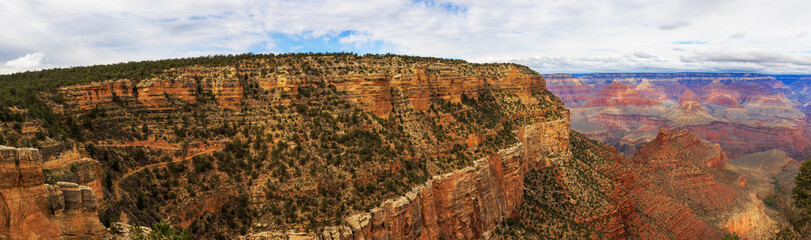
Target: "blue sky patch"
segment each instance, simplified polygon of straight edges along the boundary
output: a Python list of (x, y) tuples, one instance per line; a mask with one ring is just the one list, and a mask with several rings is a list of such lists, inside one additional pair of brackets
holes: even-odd
[[(353, 36), (369, 37), (362, 33), (355, 31), (340, 31), (342, 32), (333, 33), (317, 36), (312, 36), (308, 34), (292, 34), (274, 33), (270, 34), (271, 42), (265, 41), (254, 45), (250, 47), (249, 52), (258, 53), (274, 52), (279, 53), (333, 52), (353, 52), (361, 54), (370, 53), (385, 53), (394, 52), (395, 49), (393, 44), (379, 40), (374, 39), (354, 41), (345, 41)], [(342, 43), (341, 39), (346, 39)]]
[(436, 1), (432, 0), (414, 0), (415, 3), (420, 3), (424, 4), (426, 8), (438, 8), (454, 14), (457, 15), (464, 15), (468, 12), (466, 7), (447, 2), (437, 4)]
[(673, 42), (674, 44), (691, 45), (700, 45), (708, 43), (708, 41), (676, 41), (678, 42)]

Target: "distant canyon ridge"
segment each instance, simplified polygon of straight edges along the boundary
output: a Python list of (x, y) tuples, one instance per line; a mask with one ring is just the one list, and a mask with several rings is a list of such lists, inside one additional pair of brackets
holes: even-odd
[(808, 159), (811, 155), (808, 115), (811, 111), (811, 75), (779, 75), (712, 73), (612, 73), (575, 75), (567, 74), (554, 74), (544, 75), (549, 90), (559, 97), (571, 111), (571, 125), (573, 129), (591, 138), (613, 145), (626, 154), (630, 154), (642, 144), (655, 138), (659, 129), (687, 129), (698, 134), (700, 138), (719, 144), (732, 159), (748, 154), (774, 149), (780, 149), (796, 159)]

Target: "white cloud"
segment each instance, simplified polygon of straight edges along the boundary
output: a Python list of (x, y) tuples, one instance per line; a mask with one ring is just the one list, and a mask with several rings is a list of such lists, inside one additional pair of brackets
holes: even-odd
[[(212, 54), (239, 53), (257, 49), (272, 50), (290, 50), (307, 44), (284, 44), (277, 35), (300, 36), (304, 40), (328, 38), (360, 48), (368, 47), (376, 42), (385, 42), (396, 53), (466, 59), (472, 61), (510, 61), (531, 64), (540, 72), (647, 71), (715, 71), (719, 69), (748, 69), (755, 71), (811, 72), (811, 66), (800, 64), (807, 49), (807, 22), (811, 22), (807, 9), (811, 9), (811, 1), (799, 0), (774, 1), (746, 0), (713, 1), (703, 0), (654, 1), (638, 0), (529, 1), (525, 0), (484, 1), (464, 0), (437, 0), (433, 1), (389, 0), (376, 1), (346, 0), (261, 1), (255, 0), (218, 1), (206, 0), (158, 1), (91, 0), (57, 1), (0, 0), (0, 30), (5, 34), (0, 40), (0, 61), (9, 61), (30, 52), (48, 52), (48, 66), (70, 66)], [(719, 52), (732, 56), (747, 56), (752, 48), (792, 60), (776, 63), (777, 68), (764, 68), (770, 61), (720, 61)], [(700, 41), (708, 44), (673, 44), (677, 42)], [(761, 54), (755, 54), (760, 59), (767, 59)], [(352, 34), (338, 36), (346, 31)]]
[(653, 59), (657, 58), (656, 56), (649, 54), (641, 52), (637, 52), (633, 54), (633, 56), (638, 58)]
[(729, 38), (732, 39), (741, 39), (746, 37), (746, 34), (744, 33), (735, 33), (737, 34), (730, 35)]
[(0, 69), (0, 73), (7, 73), (21, 71), (36, 69), (43, 67), (43, 63), (46, 59), (46, 54), (41, 52), (37, 52), (33, 53), (30, 53), (18, 58), (5, 62)]
[(27, 69), (37, 67), (41, 65), (47, 54), (40, 52), (30, 53), (16, 59), (11, 60), (6, 62), (5, 66), (13, 68), (23, 69)]
[(677, 22), (673, 23), (665, 24), (658, 26), (658, 29), (663, 30), (673, 30), (688, 26), (690, 25), (689, 23), (685, 22)]

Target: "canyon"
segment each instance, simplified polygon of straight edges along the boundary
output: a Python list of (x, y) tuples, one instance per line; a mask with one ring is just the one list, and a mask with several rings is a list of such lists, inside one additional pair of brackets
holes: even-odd
[[(160, 226), (164, 222), (196, 238), (295, 239), (717, 239), (733, 233), (748, 238), (768, 238), (780, 224), (758, 196), (770, 191), (763, 174), (778, 174), (787, 182), (799, 165), (788, 156), (804, 155), (803, 131), (806, 112), (795, 107), (799, 97), (776, 82), (721, 80), (614, 82), (562, 75), (543, 76), (524, 66), (512, 64), (475, 64), (457, 60), (390, 55), (319, 54), (249, 55), (170, 60), (139, 64), (168, 64), (151, 74), (66, 84), (38, 93), (37, 97), (69, 127), (63, 136), (44, 119), (35, 118), (31, 110), (18, 110), (27, 122), (4, 121), (0, 128), (19, 138), (3, 147), (3, 179), (23, 179), (3, 188), (5, 225), (0, 234), (11, 239), (106, 238), (129, 230), (117, 226)], [(789, 141), (793, 144), (770, 153), (771, 159), (743, 154)], [(759, 94), (736, 96), (753, 84), (771, 86)], [(784, 167), (758, 168), (775, 162)], [(761, 142), (750, 140), (764, 136), (774, 136)], [(34, 195), (20, 196), (21, 188)]]
[(572, 111), (572, 127), (590, 137), (613, 145), (626, 154), (631, 154), (640, 144), (654, 139), (658, 128), (675, 129), (687, 129), (698, 134), (701, 139), (720, 144), (733, 159), (748, 154), (774, 149), (779, 149), (798, 159), (807, 159), (809, 150), (808, 97), (808, 76), (791, 76), (751, 74), (702, 73), (618, 73), (614, 74), (588, 74), (573, 76), (569, 74), (559, 74), (545, 75), (549, 89), (561, 98)]

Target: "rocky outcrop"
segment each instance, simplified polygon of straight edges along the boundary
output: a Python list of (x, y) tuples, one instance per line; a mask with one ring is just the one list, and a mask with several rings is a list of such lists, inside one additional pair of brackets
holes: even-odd
[(776, 223), (765, 213), (765, 207), (762, 201), (758, 200), (755, 193), (751, 193), (749, 197), (745, 199), (746, 203), (742, 204), (739, 208), (732, 212), (731, 216), (728, 219), (721, 227), (731, 233), (747, 238), (756, 239), (771, 235), (770, 231)]
[(5, 180), (0, 186), (0, 232), (0, 236), (11, 239), (99, 239), (107, 237), (106, 230), (99, 221), (97, 215), (98, 203), (92, 189), (72, 183), (61, 182), (55, 185), (45, 184), (42, 172), (42, 160), (38, 150), (27, 148), (13, 148), (0, 146), (0, 164), (2, 164), (0, 175)]
[(102, 180), (104, 176), (104, 171), (101, 164), (97, 161), (87, 158), (82, 158), (82, 159), (73, 163), (66, 167), (54, 169), (50, 169), (55, 172), (54, 180), (57, 181), (75, 183), (93, 190), (94, 197), (100, 201), (104, 201), (104, 195), (102, 191)]
[(727, 164), (727, 158), (725, 152), (721, 150), (720, 145), (703, 142), (699, 139), (697, 135), (686, 130), (681, 130), (671, 134), (666, 129), (660, 129), (656, 139), (647, 144), (643, 145), (633, 156), (634, 161), (644, 164), (672, 164), (681, 161), (687, 161), (700, 164), (718, 169), (722, 169)]
[(522, 164), (526, 164), (524, 172), (542, 167), (550, 167), (554, 164), (560, 164), (565, 154), (570, 150), (569, 135), (569, 122), (568, 116), (564, 119), (545, 122), (540, 122), (524, 126), (518, 129), (518, 137), (520, 142), (524, 143), (526, 151), (526, 161)]
[(121, 97), (127, 96), (131, 96), (137, 92), (133, 90), (135, 88), (133, 81), (126, 79), (119, 80), (103, 82), (98, 82), (82, 85), (78, 85), (62, 88), (61, 90), (66, 93), (68, 100), (84, 109), (88, 109), (96, 106), (100, 104), (108, 104), (115, 101), (119, 101)]
[(39, 147), (39, 151), (43, 159), (42, 168), (49, 172), (48, 181), (56, 181), (76, 183), (93, 189), (94, 194), (99, 201), (104, 201), (101, 182), (104, 177), (104, 171), (102, 165), (98, 161), (88, 158), (82, 156), (76, 143), (71, 140), (69, 140), (51, 145)]
[(42, 157), (43, 161), (43, 168), (49, 169), (53, 168), (57, 168), (66, 166), (71, 163), (81, 160), (82, 156), (76, 143), (72, 140), (68, 140), (63, 142), (59, 142), (55, 144), (44, 146), (38, 148)]
[[(297, 94), (300, 87), (310, 86), (316, 84), (331, 84), (341, 91), (346, 91), (351, 101), (379, 116), (386, 117), (392, 110), (392, 91), (401, 92), (411, 104), (413, 110), (422, 111), (428, 108), (431, 94), (453, 103), (459, 103), (463, 94), (473, 97), (486, 83), (494, 85), (501, 92), (517, 96), (526, 104), (539, 103), (531, 95), (545, 90), (545, 81), (541, 76), (524, 67), (512, 65), (486, 66), (472, 66), (483, 72), (477, 76), (460, 72), (449, 66), (435, 66), (424, 64), (414, 64), (407, 67), (398, 67), (388, 71), (407, 69), (405, 73), (395, 74), (388, 72), (370, 74), (366, 73), (331, 76), (316, 76), (279, 72), (265, 77), (242, 81), (235, 73), (242, 72), (246, 75), (258, 74), (255, 69), (219, 68), (215, 69), (192, 67), (180, 70), (175, 78), (156, 78), (138, 81), (125, 79), (70, 86), (59, 89), (67, 96), (68, 104), (79, 106), (82, 110), (117, 102), (134, 102), (144, 105), (150, 112), (165, 112), (171, 110), (170, 102), (174, 99), (189, 103), (193, 103), (213, 97), (220, 107), (228, 109), (238, 109), (243, 99), (246, 85), (266, 90), (278, 89)], [(389, 66), (375, 66), (379, 68)]]

